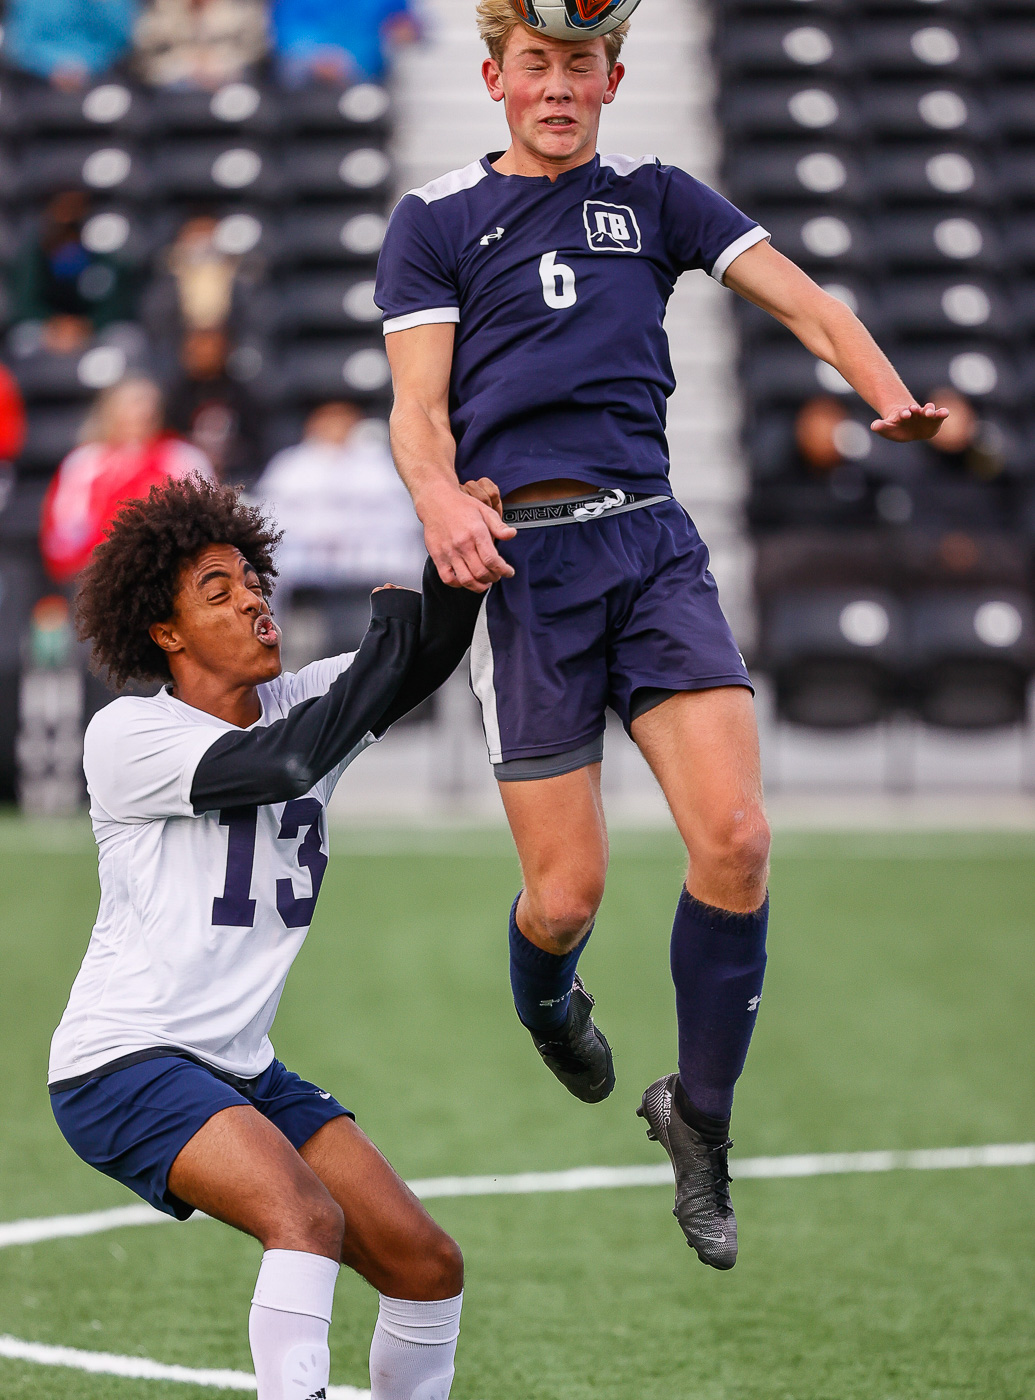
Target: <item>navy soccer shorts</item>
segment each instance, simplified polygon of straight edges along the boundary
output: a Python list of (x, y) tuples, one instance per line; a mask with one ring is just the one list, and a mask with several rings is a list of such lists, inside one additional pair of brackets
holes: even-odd
[[(505, 516), (519, 527), (515, 538), (498, 546), (516, 574), (492, 585), (479, 617), (472, 646), (471, 685), (481, 704), (487, 746), (498, 777), (528, 777), (566, 771), (597, 759), (608, 706), (627, 727), (649, 704), (636, 703), (652, 692), (676, 692), (752, 684), (720, 605), (705, 546), (685, 509), (671, 497), (644, 505), (524, 523), (523, 517), (547, 514), (543, 507), (509, 509)], [(574, 761), (523, 772), (521, 760), (545, 760), (551, 755), (572, 755)]]
[(61, 1132), (76, 1154), (90, 1165), (124, 1184), (152, 1206), (183, 1221), (195, 1210), (168, 1190), (167, 1181), (173, 1162), (185, 1145), (213, 1115), (228, 1107), (251, 1105), (275, 1125), (297, 1150), (325, 1123), (338, 1116), (355, 1116), (330, 1095), (290, 1071), (277, 1059), (260, 1075), (250, 1080), (224, 1075), (196, 1061), (178, 1056), (162, 1056), (121, 1068), (51, 1094), (52, 1109)]

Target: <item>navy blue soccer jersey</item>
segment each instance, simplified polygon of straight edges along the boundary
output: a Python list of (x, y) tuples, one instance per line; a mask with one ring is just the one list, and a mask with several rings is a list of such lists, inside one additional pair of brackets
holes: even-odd
[(768, 233), (718, 194), (677, 167), (661, 166), (655, 157), (601, 156), (556, 178), (501, 175), (491, 167), (496, 153), (403, 196), (391, 218), (378, 265), (376, 296), (386, 334), (424, 324), (457, 322), (449, 405), (460, 481), (488, 475), (504, 493), (546, 478), (571, 477), (601, 487), (669, 493), (665, 402), (676, 386), (662, 319), (677, 277), (686, 270), (701, 269), (721, 281), (732, 260)]

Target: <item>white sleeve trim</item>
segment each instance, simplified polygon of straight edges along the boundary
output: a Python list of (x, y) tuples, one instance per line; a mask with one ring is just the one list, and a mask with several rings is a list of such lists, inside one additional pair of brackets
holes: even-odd
[(384, 335), (424, 325), (440, 323), (458, 323), (460, 318), (459, 307), (442, 307), (428, 309), (402, 315), (385, 320), (382, 325)]
[(739, 237), (722, 252), (713, 264), (710, 275), (722, 285), (725, 273), (736, 258), (751, 247), (762, 241), (768, 241), (771, 236), (769, 232), (760, 226), (756, 226)]

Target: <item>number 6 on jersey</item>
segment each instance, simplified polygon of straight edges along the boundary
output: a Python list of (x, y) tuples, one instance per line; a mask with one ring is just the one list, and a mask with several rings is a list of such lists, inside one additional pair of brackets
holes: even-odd
[(557, 250), (542, 254), (539, 265), (539, 272), (542, 284), (544, 300), (547, 306), (552, 309), (564, 309), (574, 305), (577, 299), (575, 284), (575, 273), (570, 266), (556, 262)]

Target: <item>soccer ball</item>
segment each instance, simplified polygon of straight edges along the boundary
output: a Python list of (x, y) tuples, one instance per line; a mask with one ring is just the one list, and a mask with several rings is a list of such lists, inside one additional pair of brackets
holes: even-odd
[(564, 40), (601, 37), (614, 29), (631, 15), (637, 7), (639, 0), (511, 0), (515, 12), (526, 25), (551, 37)]

